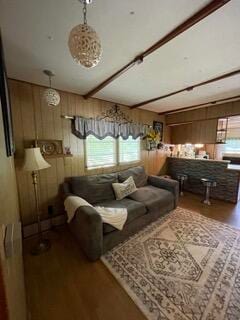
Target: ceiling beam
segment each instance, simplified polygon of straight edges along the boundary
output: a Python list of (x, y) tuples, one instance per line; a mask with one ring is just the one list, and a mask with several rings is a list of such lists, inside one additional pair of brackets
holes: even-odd
[(229, 102), (229, 100), (238, 99), (240, 99), (240, 95), (235, 95), (237, 96), (227, 97), (229, 98), (220, 99), (212, 101), (199, 104), (190, 106), (177, 109), (166, 111), (157, 114), (160, 115), (166, 115), (178, 112), (180, 112), (195, 108), (201, 107), (207, 105), (214, 104), (212, 105), (222, 102)]
[(150, 103), (166, 98), (186, 91), (191, 91), (196, 88), (221, 80), (240, 74), (240, 69), (237, 70), (233, 71), (211, 79), (191, 86), (186, 87), (182, 89), (157, 97), (141, 102), (132, 106), (131, 105), (131, 109), (137, 108)]
[(87, 98), (91, 97), (130, 69), (137, 64), (142, 63), (145, 58), (173, 39), (181, 34), (217, 10), (223, 6), (231, 0), (212, 0), (211, 2), (189, 18), (162, 38), (157, 42), (150, 47), (141, 54), (136, 57), (131, 61), (101, 83), (93, 89), (88, 92), (88, 93), (83, 96), (87, 99)]

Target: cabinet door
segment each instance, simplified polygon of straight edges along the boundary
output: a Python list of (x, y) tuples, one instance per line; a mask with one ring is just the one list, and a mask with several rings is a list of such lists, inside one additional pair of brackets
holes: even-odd
[(188, 124), (178, 125), (171, 127), (171, 143), (176, 144), (180, 144), (191, 143), (192, 133), (192, 124), (190, 123)]
[(196, 121), (192, 123), (193, 128), (192, 131), (192, 140), (191, 142), (196, 144), (197, 143), (202, 143), (206, 144), (207, 143), (211, 144), (212, 143), (216, 143), (217, 122), (217, 119), (212, 119), (208, 120)]
[(174, 144), (180, 144), (191, 143), (195, 144), (199, 143), (208, 144), (216, 143), (217, 121), (217, 119), (209, 119), (211, 120), (193, 121), (194, 122), (188, 124), (178, 125), (171, 127), (171, 142)]

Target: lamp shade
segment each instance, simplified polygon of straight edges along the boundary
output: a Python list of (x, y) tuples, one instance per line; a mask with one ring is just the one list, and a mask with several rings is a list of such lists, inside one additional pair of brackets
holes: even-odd
[(34, 148), (26, 148), (25, 151), (25, 155), (23, 167), (23, 170), (28, 171), (36, 171), (48, 168), (50, 167), (50, 163), (46, 162), (42, 155), (40, 151), (40, 148), (36, 147)]

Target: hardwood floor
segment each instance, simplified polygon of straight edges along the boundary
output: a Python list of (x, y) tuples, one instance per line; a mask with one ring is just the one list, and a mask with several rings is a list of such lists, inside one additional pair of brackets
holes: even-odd
[(211, 199), (212, 205), (208, 206), (201, 202), (202, 198), (201, 196), (189, 193), (185, 193), (185, 196), (180, 198), (179, 206), (190, 210), (198, 212), (207, 217), (226, 223), (231, 225), (240, 229), (240, 201), (236, 205), (231, 203), (218, 200)]
[[(93, 263), (88, 261), (82, 253), (66, 226), (48, 233), (48, 237), (52, 240), (52, 247), (49, 252), (39, 256), (30, 256), (29, 251), (35, 239), (25, 239), (24, 246), (25, 275), (29, 315), (29, 320), (113, 320), (144, 320), (145, 318), (135, 304), (110, 273), (100, 261)], [(203, 205), (199, 196), (188, 193), (180, 199), (179, 205), (184, 208), (198, 212), (204, 215), (232, 225), (236, 227), (240, 228), (240, 203), (236, 205), (219, 201), (213, 200), (213, 205), (210, 207)]]

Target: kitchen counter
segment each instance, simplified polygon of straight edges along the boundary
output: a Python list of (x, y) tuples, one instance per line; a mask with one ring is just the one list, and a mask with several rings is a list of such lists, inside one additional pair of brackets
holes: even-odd
[(171, 176), (175, 179), (177, 179), (178, 174), (185, 174), (188, 176), (188, 180), (185, 183), (185, 190), (198, 194), (204, 194), (205, 190), (204, 186), (201, 182), (201, 178), (207, 178), (216, 181), (217, 185), (216, 187), (211, 188), (211, 194), (212, 198), (219, 199), (235, 203), (239, 200), (240, 165), (234, 165), (230, 164), (230, 161), (224, 160), (202, 159), (186, 158), (168, 157), (167, 162), (167, 174)]
[(230, 164), (230, 161), (228, 160), (219, 160), (211, 159), (195, 158), (175, 157), (170, 157), (168, 158), (177, 159), (182, 159), (187, 160), (200, 161), (209, 162), (207, 161), (212, 162), (216, 162)]
[(231, 164), (231, 161), (229, 160), (220, 160), (210, 159), (194, 158), (185, 158), (181, 157), (183, 158), (177, 157), (170, 157), (168, 158), (177, 159), (182, 159), (187, 160), (200, 161), (209, 162), (207, 161), (211, 162), (222, 163), (228, 164), (227, 165), (226, 169), (240, 172), (240, 165), (235, 164)]

